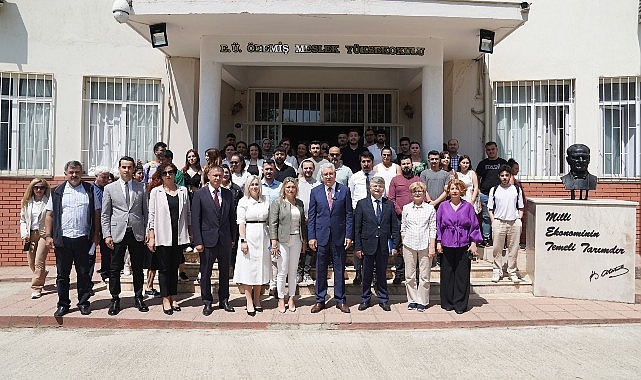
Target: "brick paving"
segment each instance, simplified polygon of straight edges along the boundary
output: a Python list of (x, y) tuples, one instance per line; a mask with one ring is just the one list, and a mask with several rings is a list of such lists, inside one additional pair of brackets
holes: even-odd
[[(264, 296), (264, 311), (251, 318), (246, 314), (244, 296), (232, 295), (231, 303), (237, 311), (230, 313), (215, 309), (213, 314), (206, 317), (202, 315), (202, 306), (199, 295), (184, 294), (178, 296), (182, 310), (170, 316), (163, 314), (161, 299), (146, 299), (151, 311), (143, 314), (133, 307), (133, 292), (123, 291), (121, 301), (122, 311), (116, 316), (109, 316), (107, 312), (110, 296), (105, 286), (97, 283), (94, 288), (96, 294), (92, 299), (92, 314), (83, 317), (73, 302), (76, 295), (72, 277), (72, 288), (70, 296), (72, 303), (71, 313), (61, 318), (53, 317), (57, 300), (55, 285), (55, 267), (50, 267), (44, 294), (40, 299), (31, 300), (29, 287), (30, 273), (28, 267), (0, 267), (0, 327), (42, 327), (162, 329), (169, 328), (214, 329), (424, 329), (467, 327), (493, 327), (627, 323), (641, 323), (641, 304), (637, 296), (637, 304), (545, 297), (536, 297), (528, 293), (472, 295), (468, 311), (461, 315), (441, 309), (437, 297), (432, 297), (431, 303), (424, 313), (408, 310), (404, 296), (391, 296), (392, 312), (384, 312), (376, 303), (364, 312), (357, 311), (359, 296), (348, 296), (351, 313), (345, 314), (336, 309), (334, 300), (328, 300), (327, 309), (317, 314), (309, 313), (314, 301), (314, 296), (303, 296), (297, 300), (297, 311), (281, 314), (276, 309), (276, 300)], [(641, 280), (637, 280), (637, 293), (641, 293)]]

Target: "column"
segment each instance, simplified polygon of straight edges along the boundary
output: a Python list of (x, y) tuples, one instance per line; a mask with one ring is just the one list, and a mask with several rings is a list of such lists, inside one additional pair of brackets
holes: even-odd
[(441, 151), (443, 142), (443, 66), (441, 61), (438, 65), (423, 65), (422, 72), (422, 152), (425, 156), (429, 150), (434, 150)]
[(199, 100), (198, 123), (198, 143), (197, 150), (203, 155), (204, 151), (211, 147), (220, 148), (220, 143), (219, 139), (220, 133), (220, 116), (221, 94), (222, 72), (222, 64), (209, 59), (201, 54), (200, 67)]

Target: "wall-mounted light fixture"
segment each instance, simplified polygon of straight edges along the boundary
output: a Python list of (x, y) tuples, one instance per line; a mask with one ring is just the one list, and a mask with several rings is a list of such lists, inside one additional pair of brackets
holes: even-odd
[(158, 24), (154, 24), (149, 26), (151, 39), (152, 47), (157, 48), (161, 47), (168, 46), (168, 43), (166, 29), (166, 23), (160, 23)]
[(494, 40), (495, 36), (495, 32), (488, 30), (480, 29), (479, 42), (479, 52), (486, 53), (493, 53)]
[(239, 101), (232, 106), (232, 110), (231, 111), (232, 115), (235, 115), (239, 113), (243, 108), (243, 106), (241, 102)]
[(404, 114), (409, 118), (412, 119), (414, 114), (413, 106), (412, 108), (407, 102), (403, 109)]

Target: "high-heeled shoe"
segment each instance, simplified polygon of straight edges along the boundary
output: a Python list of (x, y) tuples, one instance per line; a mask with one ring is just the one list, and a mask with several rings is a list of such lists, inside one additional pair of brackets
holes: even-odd
[(172, 315), (173, 313), (173, 308), (170, 307), (169, 309), (165, 309), (163, 304), (163, 312), (167, 315)]
[(256, 310), (252, 311), (247, 310), (247, 315), (253, 317), (256, 315)]
[(263, 308), (261, 307), (255, 307), (255, 311), (261, 313), (263, 312)]
[(181, 307), (177, 305), (176, 306), (172, 305), (173, 312), (174, 311), (179, 312), (181, 311)]

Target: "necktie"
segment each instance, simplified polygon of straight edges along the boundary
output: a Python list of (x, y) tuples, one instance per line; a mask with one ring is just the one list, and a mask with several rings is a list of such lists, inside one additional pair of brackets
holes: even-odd
[(218, 197), (218, 189), (214, 189), (213, 195), (214, 201), (215, 204), (217, 208), (220, 208), (220, 203)]
[(366, 179), (366, 190), (367, 196), (369, 196), (371, 195), (370, 190), (370, 182), (369, 173), (365, 173)]
[(381, 201), (380, 199), (375, 200), (375, 201), (377, 205), (376, 210), (376, 216), (379, 223), (380, 224), (382, 220), (382, 216)]
[(127, 207), (129, 208), (130, 204), (130, 193), (129, 186), (128, 182), (125, 182), (125, 199)]
[(332, 193), (332, 189), (333, 188), (329, 187), (327, 189), (327, 199), (330, 211), (332, 209), (333, 201)]

